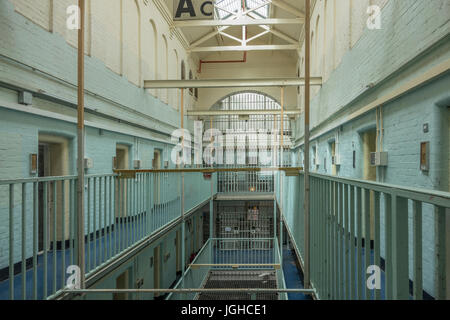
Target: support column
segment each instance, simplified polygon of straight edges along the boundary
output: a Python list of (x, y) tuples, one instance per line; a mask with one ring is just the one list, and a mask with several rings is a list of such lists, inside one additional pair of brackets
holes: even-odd
[(275, 241), (277, 234), (277, 207), (276, 194), (274, 197), (274, 202), (273, 207), (274, 205), (273, 216), (273, 237)]
[[(279, 171), (279, 175), (280, 201), (280, 224), (279, 228), (280, 228), (279, 234), (280, 238), (280, 265), (282, 265), (283, 259), (283, 179), (283, 171)], [(281, 100), (280, 107), (281, 105), (280, 128), (280, 166), (284, 168), (284, 91), (285, 93), (284, 87), (281, 87)]]
[(305, 238), (304, 267), (304, 285), (305, 289), (309, 289), (310, 287), (310, 186), (309, 175), (310, 163), (309, 146), (310, 134), (309, 130), (310, 122), (310, 17), (310, 0), (305, 0), (305, 99), (304, 122), (305, 159), (304, 178), (305, 187), (304, 188), (304, 218), (305, 224), (304, 226), (305, 230), (304, 234)]
[(214, 238), (214, 222), (213, 224), (214, 218), (214, 202), (212, 197), (211, 195), (210, 204), (209, 224), (209, 232), (210, 252), (210, 256), (209, 263), (214, 263), (213, 258), (213, 243), (212, 239)]
[[(211, 188), (209, 212), (209, 252), (210, 256), (209, 261), (210, 263), (214, 263), (213, 258), (214, 257), (213, 252), (214, 248), (214, 244), (212, 239), (214, 238), (214, 209), (213, 188), (213, 178), (214, 172), (211, 177)], [(210, 129), (211, 131), (213, 127), (213, 117), (209, 117)], [(215, 181), (219, 181), (219, 174), (218, 172), (216, 178), (217, 180)], [(212, 144), (213, 140), (213, 137), (211, 137), (210, 141)], [(210, 166), (212, 169), (213, 165), (211, 162)]]
[[(184, 288), (184, 278), (186, 262), (185, 247), (185, 220), (184, 187), (184, 172), (181, 172), (181, 214), (182, 218), (181, 231), (181, 244), (182, 272), (181, 287)], [(181, 121), (180, 123), (181, 129), (184, 129), (184, 89), (181, 89), (181, 107), (180, 109)], [(184, 151), (185, 153), (184, 144), (184, 136), (183, 134), (181, 143), (182, 149), (182, 159), (181, 163), (184, 164)]]
[(85, 134), (84, 117), (84, 42), (85, 6), (85, 0), (79, 0), (80, 18), (79, 16), (80, 22), (78, 33), (78, 96), (77, 119), (77, 171), (78, 175), (77, 188), (77, 222), (76, 226), (77, 230), (77, 262), (80, 269), (80, 289), (85, 289), (85, 253), (84, 230), (84, 213), (85, 201), (84, 202), (85, 191), (84, 146), (85, 148), (84, 139)]

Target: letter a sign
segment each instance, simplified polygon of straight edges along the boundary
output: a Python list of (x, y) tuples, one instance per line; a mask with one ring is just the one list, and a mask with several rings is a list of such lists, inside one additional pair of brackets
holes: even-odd
[(173, 21), (192, 20), (210, 20), (214, 19), (214, 9), (213, 0), (173, 0), (174, 2), (173, 8), (174, 14)]

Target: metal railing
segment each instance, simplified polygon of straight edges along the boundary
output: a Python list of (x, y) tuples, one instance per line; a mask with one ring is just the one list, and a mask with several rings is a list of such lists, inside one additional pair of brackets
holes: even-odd
[(252, 193), (270, 193), (274, 191), (273, 178), (273, 173), (271, 172), (266, 173), (262, 172), (218, 172), (218, 192), (223, 193), (237, 193), (241, 192)]
[[(0, 211), (1, 227), (5, 228), (0, 233), (0, 280), (0, 300), (31, 299), (46, 299), (60, 292), (65, 287), (68, 276), (67, 267), (77, 264), (77, 237), (76, 233), (77, 205), (77, 176), (67, 176), (65, 177), (49, 177), (9, 180), (0, 180)], [(175, 220), (181, 217), (181, 178), (179, 173), (137, 173), (134, 178), (123, 178), (115, 174), (97, 175), (87, 175), (85, 182), (86, 195), (85, 204), (85, 271), (88, 276), (114, 260), (117, 256), (128, 250)], [(185, 178), (185, 189), (203, 188), (207, 190), (188, 197), (185, 213), (211, 197), (210, 181), (203, 181), (201, 174), (188, 174)]]
[[(446, 242), (446, 221), (448, 217), (450, 205), (450, 193), (384, 184), (317, 174), (311, 174), (310, 249), (310, 257), (311, 282), (319, 299), (424, 299), (424, 291), (437, 299), (445, 299), (447, 278), (449, 274), (446, 259), (449, 254), (449, 247)], [(304, 214), (303, 210), (304, 176), (287, 177), (283, 176), (283, 190), (291, 190), (280, 195), (277, 191), (278, 202), (282, 204), (285, 223), (295, 243), (296, 248), (303, 260), (305, 250), (304, 241)]]
[[(277, 285), (277, 289), (286, 289), (283, 272), (281, 266), (280, 259), (280, 255), (276, 239), (244, 239), (209, 239), (192, 262), (185, 272), (183, 276), (175, 286), (174, 289), (192, 288), (203, 288), (211, 271), (247, 270), (271, 270), (276, 273)], [(184, 293), (178, 292), (171, 293), (167, 298), (169, 300), (193, 300), (197, 298), (198, 291)], [(279, 292), (279, 299), (287, 299), (287, 292)], [(242, 289), (235, 289), (234, 291), (238, 292)], [(232, 288), (224, 288), (227, 290)]]

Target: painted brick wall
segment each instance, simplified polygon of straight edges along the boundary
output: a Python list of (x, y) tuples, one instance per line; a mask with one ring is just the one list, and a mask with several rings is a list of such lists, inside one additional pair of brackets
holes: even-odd
[[(360, 108), (394, 90), (406, 82), (421, 75), (434, 66), (450, 59), (450, 48), (447, 36), (450, 30), (449, 2), (445, 1), (422, 2), (424, 1), (387, 1), (382, 11), (382, 30), (369, 31), (366, 27), (358, 41), (353, 37), (351, 50), (346, 51), (337, 67), (331, 74), (311, 103), (312, 136), (318, 134), (323, 127), (332, 120), (343, 119)], [(450, 77), (448, 74), (390, 103), (383, 106), (384, 134), (384, 149), (389, 155), (389, 166), (385, 169), (378, 169), (377, 180), (391, 184), (448, 191), (447, 183), (449, 172), (448, 148), (447, 139), (449, 122), (441, 120), (447, 118), (447, 109), (437, 102), (449, 100)], [(363, 179), (363, 145), (361, 133), (370, 128), (375, 128), (375, 110), (350, 122), (345, 123), (340, 132), (340, 149), (341, 165), (336, 173), (340, 176), (359, 179)], [(433, 209), (425, 204), (423, 210), (423, 263), (424, 289), (431, 295), (434, 291), (434, 222)], [(339, 128), (329, 131), (312, 140), (312, 147), (318, 142), (320, 165), (317, 172), (331, 175), (331, 154), (330, 144)], [(420, 142), (430, 141), (430, 171), (426, 174), (419, 169)], [(295, 206), (288, 214), (288, 220), (297, 239), (303, 239), (302, 227), (301, 221), (296, 221)], [(410, 233), (409, 250), (410, 278), (412, 278), (412, 207), (409, 203), (409, 227)], [(303, 136), (303, 117), (295, 124), (297, 141)], [(298, 162), (302, 163), (302, 154), (298, 148), (294, 153)], [(356, 169), (352, 165), (352, 152), (356, 150)], [(423, 124), (429, 124), (429, 133), (423, 132)], [(384, 212), (381, 217), (381, 230), (384, 230)], [(384, 234), (382, 234), (382, 256), (384, 253)], [(290, 192), (292, 187), (287, 187), (290, 199), (295, 196)], [(365, 88), (370, 83), (376, 85), (371, 89)], [(337, 40), (339, 44), (343, 41), (341, 33)], [(324, 169), (324, 158), (328, 166)], [(335, 54), (339, 55), (339, 45)]]

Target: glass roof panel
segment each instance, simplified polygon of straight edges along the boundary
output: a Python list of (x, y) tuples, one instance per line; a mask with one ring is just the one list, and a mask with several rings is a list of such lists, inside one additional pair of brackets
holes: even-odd
[[(247, 9), (252, 9), (260, 6), (269, 1), (266, 0), (246, 0), (246, 3)], [(269, 10), (269, 4), (260, 8), (255, 11), (254, 12), (258, 14), (261, 18), (268, 18)]]
[[(216, 14), (219, 19), (226, 19), (230, 17), (232, 13), (236, 13), (241, 10), (243, 1), (241, 0), (216, 0), (216, 6), (225, 9), (221, 10), (216, 7)], [(244, 0), (244, 4), (247, 9), (252, 9), (264, 4), (269, 0)], [(260, 18), (267, 18), (269, 11), (269, 4), (268, 4), (254, 11)]]

